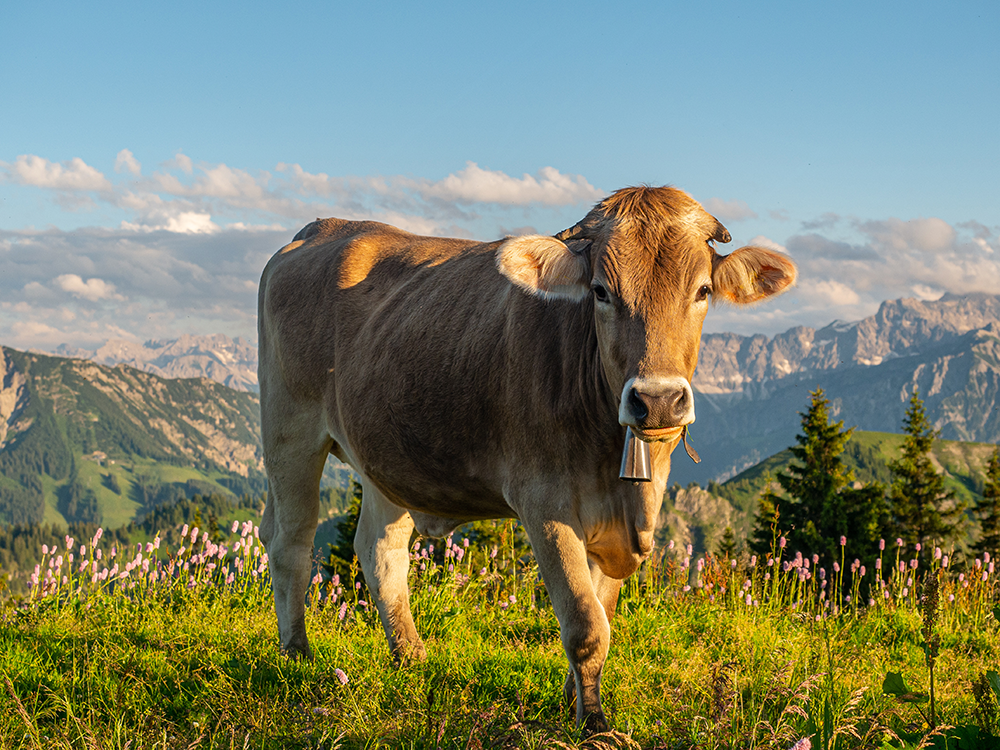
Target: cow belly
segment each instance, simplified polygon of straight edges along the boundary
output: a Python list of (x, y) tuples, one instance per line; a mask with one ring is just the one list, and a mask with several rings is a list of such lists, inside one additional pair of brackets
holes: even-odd
[(495, 491), (485, 483), (469, 477), (455, 478), (447, 481), (419, 472), (409, 472), (402, 475), (391, 469), (382, 469), (369, 465), (364, 468), (365, 474), (391, 502), (405, 509), (443, 518), (475, 520), (516, 517), (503, 495)]

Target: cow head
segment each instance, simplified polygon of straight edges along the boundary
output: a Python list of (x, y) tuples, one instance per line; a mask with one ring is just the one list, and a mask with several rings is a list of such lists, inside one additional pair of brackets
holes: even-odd
[(727, 255), (717, 254), (714, 244), (731, 241), (727, 229), (687, 194), (679, 189), (638, 187), (622, 189), (600, 202), (581, 222), (553, 237), (530, 236), (507, 239), (497, 251), (498, 269), (514, 283), (533, 294), (573, 300), (593, 310), (602, 367), (610, 387), (620, 394), (619, 421), (644, 440), (674, 440), (695, 418), (691, 381), (697, 362), (702, 328), (710, 299), (743, 305), (760, 301), (788, 289), (796, 279), (796, 266), (785, 255), (757, 246), (742, 247)]

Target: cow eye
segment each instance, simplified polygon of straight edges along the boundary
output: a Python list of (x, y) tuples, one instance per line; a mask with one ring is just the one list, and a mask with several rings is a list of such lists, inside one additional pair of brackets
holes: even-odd
[(696, 301), (703, 301), (707, 299), (712, 293), (712, 289), (710, 285), (702, 285), (699, 289), (696, 296)]
[(603, 285), (595, 283), (593, 287), (592, 287), (595, 298), (598, 302), (605, 303), (609, 301), (610, 297), (608, 291)]

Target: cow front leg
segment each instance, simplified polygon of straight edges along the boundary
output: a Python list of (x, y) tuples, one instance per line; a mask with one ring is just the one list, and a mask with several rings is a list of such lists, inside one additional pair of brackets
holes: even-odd
[[(305, 597), (309, 584), (315, 533), (318, 521), (320, 479), (328, 452), (328, 444), (308, 445), (294, 436), (296, 423), (289, 418), (290, 431), (284, 434), (265, 429), (265, 460), (268, 476), (268, 497), (259, 533), (267, 551), (278, 625), (281, 650), (293, 658), (313, 658), (305, 628)], [(306, 424), (298, 430), (298, 435), (304, 434), (310, 425)]]
[(426, 650), (416, 630), (410, 606), (407, 577), (409, 565), (409, 542), (414, 526), (413, 519), (407, 511), (391, 503), (366, 478), (362, 481), (363, 493), (362, 505), (354, 545), (371, 597), (377, 608), (391, 652), (397, 663), (426, 659)]
[[(623, 584), (622, 580), (610, 577), (603, 573), (594, 558), (589, 558), (588, 562), (592, 581), (597, 597), (605, 612), (609, 625), (615, 614), (620, 590)], [(576, 700), (576, 680), (574, 671), (570, 668), (564, 686), (564, 695), (567, 705), (573, 707)]]
[(592, 580), (581, 530), (563, 521), (548, 520), (540, 522), (526, 520), (525, 525), (555, 613), (559, 622), (562, 641), (568, 659), (576, 696), (576, 723), (588, 733), (605, 731), (609, 728), (601, 705), (600, 688), (601, 673), (607, 656), (610, 638), (609, 620)]

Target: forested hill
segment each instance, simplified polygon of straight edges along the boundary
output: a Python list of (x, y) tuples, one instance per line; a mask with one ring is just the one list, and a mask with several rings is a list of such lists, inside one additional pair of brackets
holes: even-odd
[(259, 440), (259, 402), (255, 394), (234, 390), (204, 378), (170, 380), (126, 366), (105, 367), (89, 361), (26, 353), (0, 346), (0, 522), (23, 524), (46, 521), (123, 523), (157, 503), (198, 492), (258, 492), (264, 487), (262, 458)]

